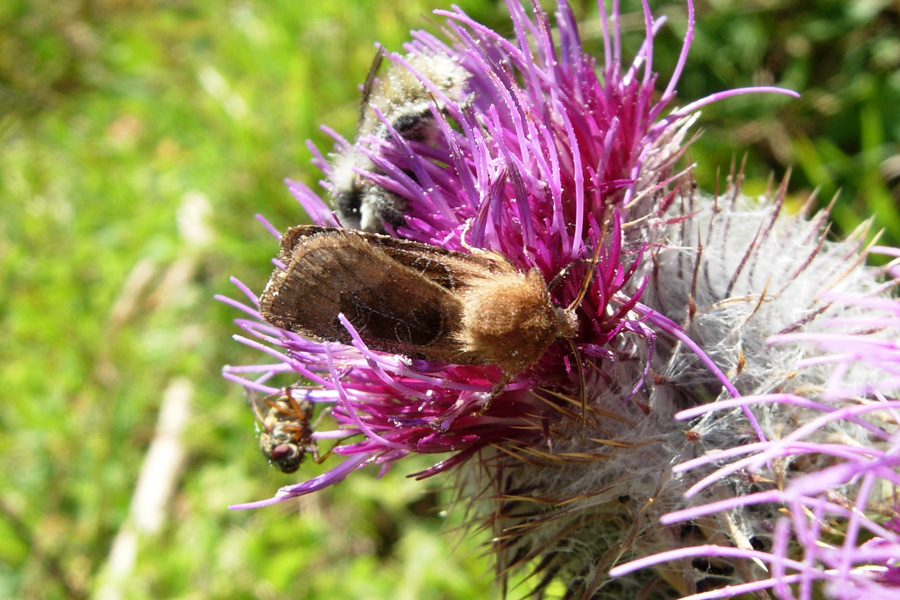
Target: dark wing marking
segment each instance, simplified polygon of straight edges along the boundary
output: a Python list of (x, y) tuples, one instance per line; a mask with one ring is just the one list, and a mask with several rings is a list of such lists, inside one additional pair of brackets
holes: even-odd
[(350, 344), (351, 337), (338, 319), (338, 314), (343, 313), (371, 349), (451, 363), (460, 351), (453, 332), (461, 320), (462, 302), (456, 295), (394, 258), (359, 234), (349, 230), (300, 226), (289, 230), (283, 238), (280, 258), (287, 270), (276, 269), (260, 300), (260, 311), (266, 321), (278, 327), (318, 339)]

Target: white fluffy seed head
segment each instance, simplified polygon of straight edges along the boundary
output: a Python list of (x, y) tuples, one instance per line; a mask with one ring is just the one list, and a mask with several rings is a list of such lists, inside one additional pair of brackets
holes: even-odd
[[(692, 350), (659, 332), (654, 345), (651, 376), (633, 399), (622, 402), (641, 376), (648, 357), (648, 346), (635, 336), (620, 335), (611, 348), (618, 360), (598, 362), (588, 383), (589, 417), (584, 435), (577, 419), (553, 431), (552, 446), (542, 447), (543, 459), (490, 455), (471, 470), (471, 490), (481, 490), (483, 495), (511, 499), (496, 505), (474, 499), (474, 508), (490, 505), (494, 512), (484, 514), (499, 541), (500, 567), (512, 556), (547, 560), (573, 581), (606, 582), (597, 559), (624, 547), (624, 557), (641, 556), (682, 547), (690, 535), (699, 535), (698, 544), (717, 540), (740, 547), (770, 544), (776, 508), (772, 506), (749, 507), (715, 516), (689, 527), (660, 528), (659, 517), (684, 506), (758, 491), (759, 481), (743, 471), (723, 480), (689, 501), (684, 494), (700, 475), (672, 473), (672, 466), (700, 455), (758, 441), (755, 430), (740, 409), (712, 413), (693, 422), (677, 422), (672, 415), (683, 409), (731, 397)], [(817, 355), (814, 346), (768, 344), (767, 338), (784, 331), (822, 332), (832, 316), (856, 310), (834, 305), (827, 294), (867, 295), (880, 286), (876, 271), (861, 264), (855, 243), (821, 243), (822, 221), (789, 216), (776, 201), (756, 200), (728, 192), (734, 202), (726, 206), (707, 196), (688, 196), (655, 223), (640, 228), (643, 235), (632, 244), (646, 243), (657, 249), (632, 281), (650, 278), (640, 301), (676, 322), (726, 374), (743, 396), (787, 391), (814, 397), (822, 393), (835, 369), (828, 365), (801, 369), (797, 361)], [(810, 415), (793, 406), (772, 403), (757, 405), (753, 412), (768, 439), (781, 439), (809, 420)], [(863, 440), (867, 433), (860, 427), (843, 421), (814, 433), (813, 439)], [(641, 578), (611, 582), (599, 597), (630, 597)], [(812, 470), (825, 466), (820, 460), (780, 464), (779, 469)], [(724, 565), (718, 577), (724, 582), (741, 580), (733, 565)], [(687, 590), (686, 576), (660, 572), (670, 584)], [(708, 574), (695, 572), (693, 585)], [(778, 472), (760, 475), (776, 480)], [(880, 332), (888, 337), (899, 332)]]

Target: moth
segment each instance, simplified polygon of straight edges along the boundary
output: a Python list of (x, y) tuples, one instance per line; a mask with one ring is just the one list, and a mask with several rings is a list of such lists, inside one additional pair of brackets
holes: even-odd
[[(379, 172), (372, 161), (357, 148), (361, 138), (371, 135), (386, 141), (392, 137), (390, 130), (377, 114), (376, 108), (397, 134), (406, 140), (434, 144), (440, 132), (435, 122), (432, 106), (442, 111), (446, 108), (414, 74), (403, 66), (391, 64), (381, 78), (376, 77), (385, 51), (379, 48), (363, 88), (355, 145), (333, 159), (330, 178), (334, 206), (341, 223), (346, 227), (373, 232), (382, 232), (385, 221), (395, 226), (403, 224), (403, 215), (407, 206), (406, 199), (364, 178), (355, 169)], [(407, 63), (452, 101), (461, 101), (464, 94), (464, 87), (469, 75), (454, 58), (438, 53), (409, 53), (404, 58)]]
[(275, 395), (264, 398), (251, 397), (251, 405), (260, 424), (259, 443), (262, 452), (276, 468), (285, 473), (296, 472), (308, 452), (319, 463), (318, 448), (312, 437), (313, 430), (311, 421), (314, 410), (314, 403), (304, 398), (296, 399), (292, 394), (291, 388), (286, 388), (283, 394), (274, 399)]
[[(370, 349), (431, 361), (468, 365), (491, 364), (501, 368), (503, 375), (492, 391), (492, 400), (512, 378), (534, 365), (554, 342), (567, 339), (573, 351), (579, 324), (575, 311), (589, 287), (591, 275), (587, 276), (576, 299), (567, 307), (555, 305), (539, 268), (521, 272), (502, 256), (486, 252), (470, 254), (377, 234), (343, 229), (302, 225), (290, 229), (281, 237), (279, 259), (285, 268), (276, 268), (260, 299), (261, 318), (274, 326), (316, 339), (349, 344), (352, 338), (337, 316), (343, 314)], [(599, 254), (599, 243), (589, 273), (593, 273)], [(578, 355), (575, 351), (580, 378), (583, 374)]]

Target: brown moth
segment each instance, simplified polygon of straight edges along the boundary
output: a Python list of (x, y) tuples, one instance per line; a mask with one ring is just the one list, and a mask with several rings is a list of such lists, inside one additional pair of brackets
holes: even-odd
[(286, 388), (283, 394), (273, 400), (274, 395), (265, 398), (251, 397), (251, 405), (262, 428), (259, 435), (259, 445), (263, 453), (276, 468), (285, 473), (294, 473), (303, 461), (306, 453), (311, 453), (318, 463), (318, 449), (312, 437), (312, 428), (311, 419), (313, 414), (314, 404), (306, 399), (297, 400), (293, 396), (290, 388)]
[(556, 340), (571, 340), (579, 330), (575, 311), (589, 285), (589, 274), (577, 299), (568, 307), (555, 306), (539, 268), (521, 272), (500, 255), (488, 253), (470, 254), (377, 234), (344, 229), (301, 225), (290, 229), (282, 236), (279, 259), (286, 269), (276, 269), (260, 299), (261, 317), (272, 325), (316, 339), (350, 344), (351, 336), (337, 318), (342, 312), (369, 348), (432, 361), (466, 365), (489, 364), (499, 366), (504, 374), (491, 396), (496, 396), (512, 378), (533, 366)]

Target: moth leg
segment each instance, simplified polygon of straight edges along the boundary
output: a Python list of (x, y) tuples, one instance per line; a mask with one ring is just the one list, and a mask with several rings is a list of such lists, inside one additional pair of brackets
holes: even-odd
[(505, 373), (497, 384), (493, 386), (490, 396), (484, 406), (477, 411), (474, 416), (481, 416), (489, 410), (495, 398), (502, 392), (512, 379), (514, 375)]
[[(585, 433), (587, 405), (586, 390), (586, 381), (583, 362), (575, 344), (572, 339), (566, 339), (574, 358), (579, 381), (582, 429), (582, 437)], [(475, 416), (481, 416), (489, 410), (494, 400), (505, 388), (515, 375), (511, 373), (505, 373), (498, 383), (493, 386), (490, 396), (484, 406), (475, 413)]]

